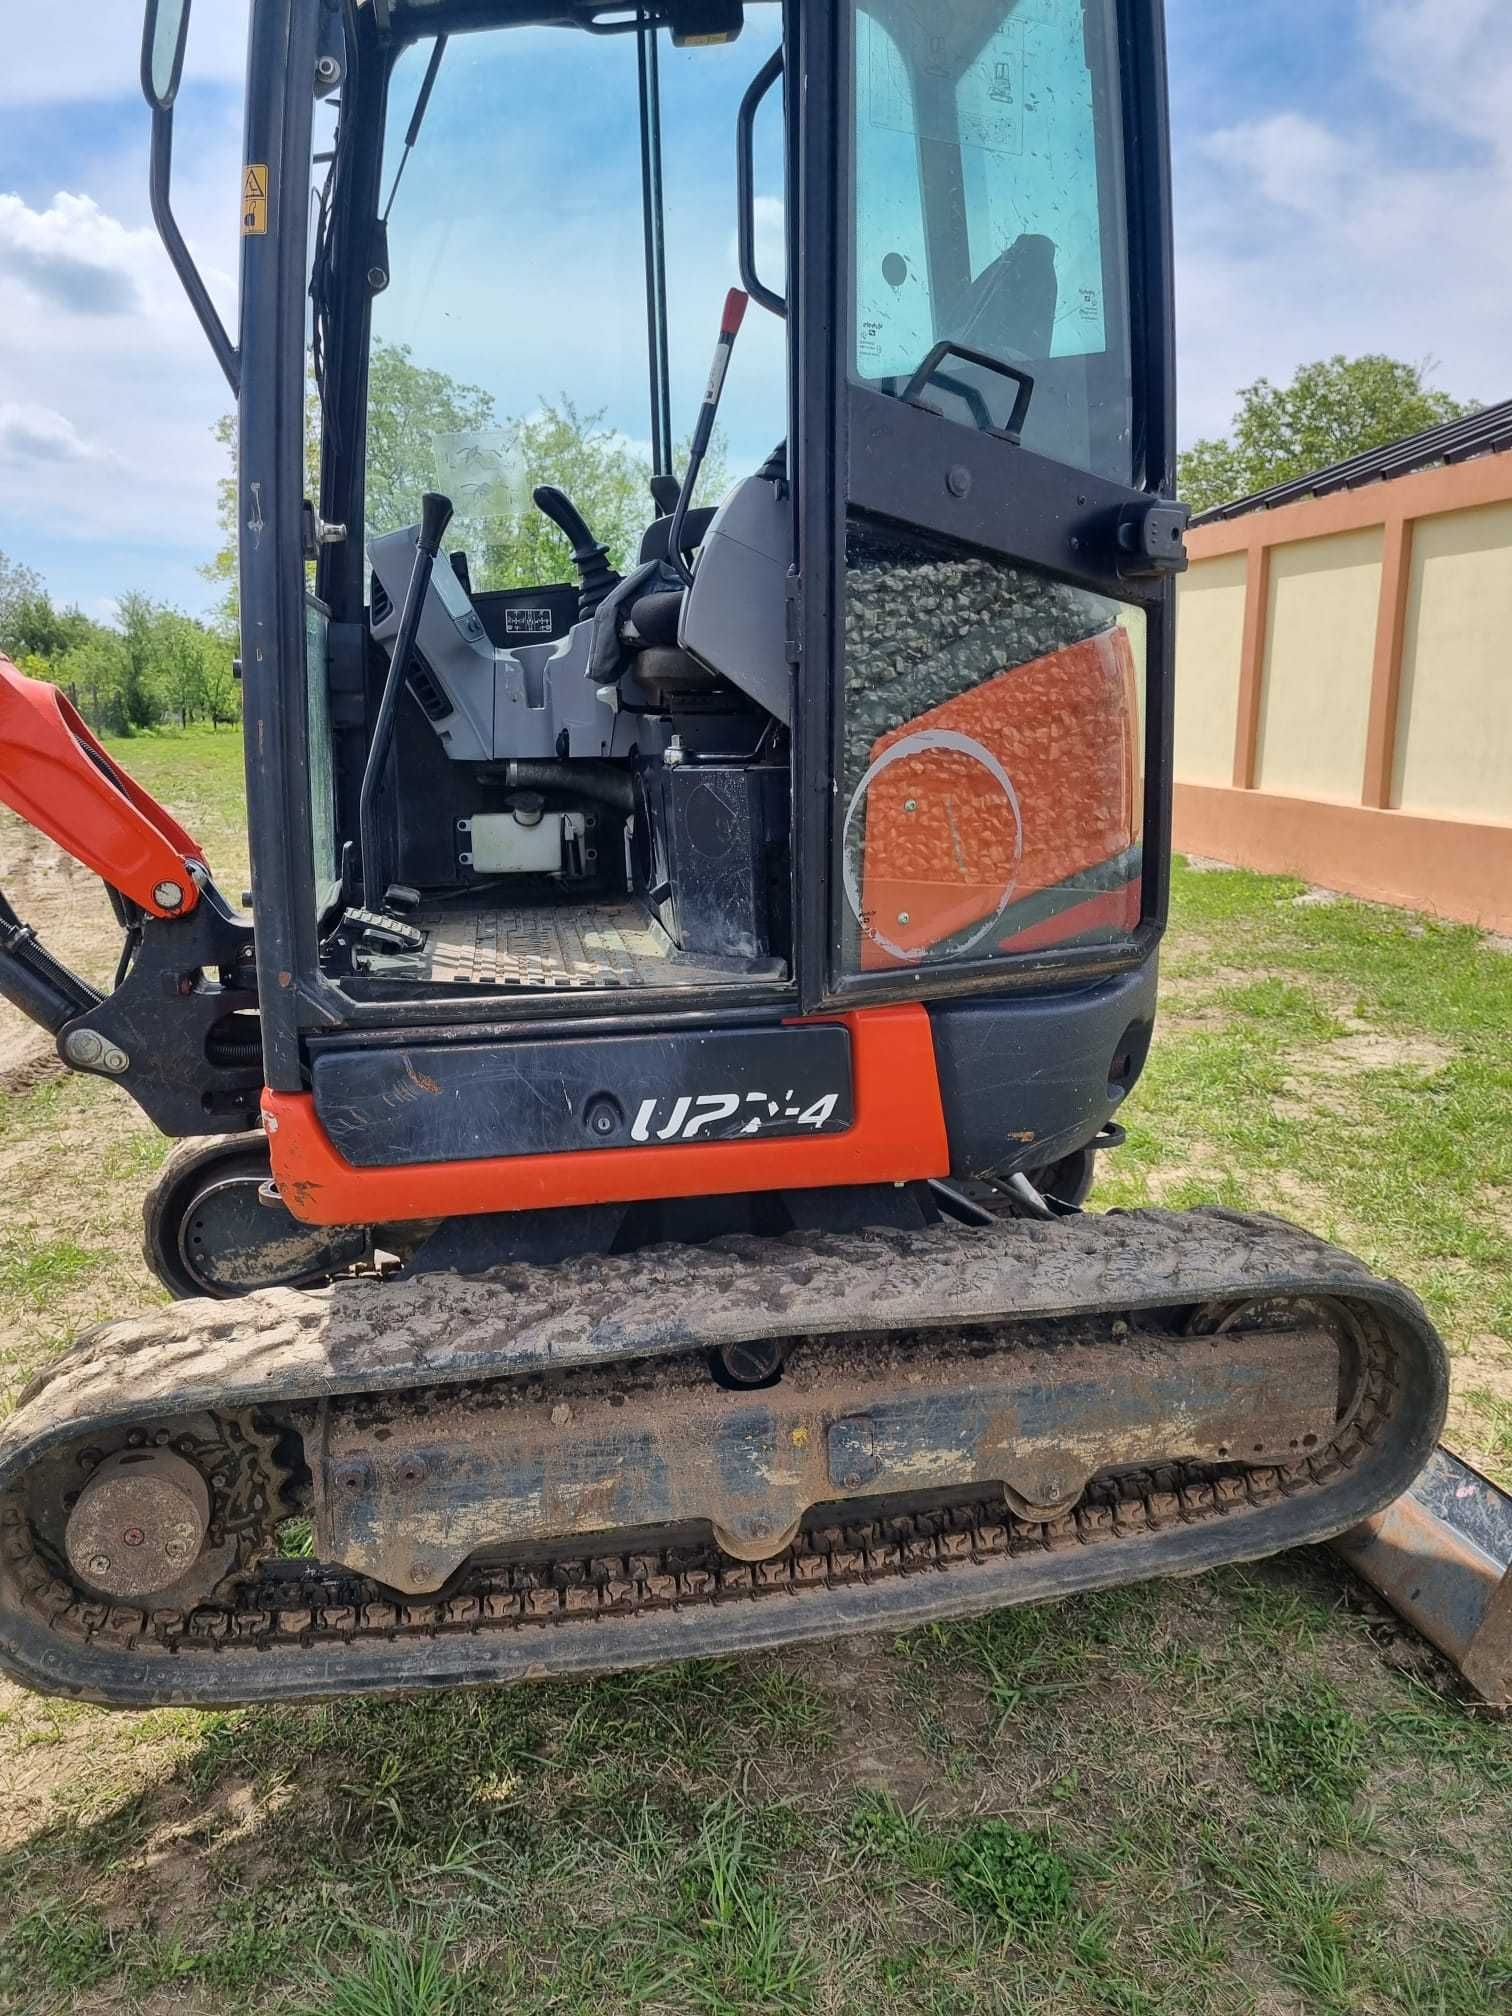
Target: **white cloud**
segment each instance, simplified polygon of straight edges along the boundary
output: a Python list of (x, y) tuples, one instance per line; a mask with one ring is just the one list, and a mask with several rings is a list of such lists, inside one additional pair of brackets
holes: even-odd
[(57, 463), (72, 464), (115, 461), (114, 452), (84, 439), (69, 418), (53, 409), (31, 402), (0, 401), (0, 466)]
[(1453, 10), (1434, 0), (1375, 0), (1360, 18), (1369, 73), (1353, 79), (1327, 120), (1293, 110), (1240, 121), (1200, 134), (1179, 134), (1176, 166), (1178, 337), (1182, 439), (1227, 429), (1238, 388), (1261, 374), (1283, 381), (1302, 362), (1337, 352), (1378, 351), (1437, 366), (1434, 382), (1460, 396), (1492, 401), (1512, 394), (1512, 152), (1504, 109), (1512, 90), (1512, 11), (1496, 0), (1460, 0)]
[(146, 304), (139, 279), (144, 263), (153, 261), (156, 241), (149, 232), (132, 232), (101, 210), (91, 197), (59, 192), (46, 211), (34, 211), (16, 195), (0, 194), (0, 276), (11, 275), (25, 285), (43, 306), (85, 315), (120, 315), (139, 311)]
[[(93, 538), (192, 545), (209, 555), (215, 539), (215, 484), (224, 460), (208, 429), (231, 400), (154, 231), (126, 223), (92, 195), (64, 191), (34, 206), (15, 194), (0, 194), (0, 456), (10, 476), (7, 507), (37, 529), (24, 556), (43, 568), (56, 542)], [(206, 281), (227, 308), (235, 295), (230, 276), (210, 265)]]
[(1438, 0), (1377, 0), (1364, 17), (1365, 35), (1377, 70), (1424, 116), (1485, 142), (1499, 157), (1503, 169), (1512, 155), (1512, 134), (1507, 117), (1507, 97), (1512, 85), (1512, 25), (1504, 0), (1455, 0), (1451, 7)]

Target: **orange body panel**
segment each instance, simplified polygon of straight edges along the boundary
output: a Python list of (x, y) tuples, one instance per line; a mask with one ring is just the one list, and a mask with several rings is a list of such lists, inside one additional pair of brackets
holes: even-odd
[(265, 1092), (262, 1103), (275, 1180), (291, 1214), (310, 1224), (359, 1224), (662, 1198), (908, 1181), (949, 1175), (949, 1149), (928, 1015), (920, 1005), (868, 1009), (836, 1017), (851, 1033), (855, 1121), (844, 1134), (607, 1149), (380, 1168), (355, 1168), (338, 1155), (318, 1118), (312, 1095)]
[[(198, 903), (198, 890), (187, 863), (203, 861), (199, 846), (158, 803), (112, 761), (69, 701), (53, 685), (23, 676), (9, 660), (0, 656), (0, 801), (152, 916), (185, 915)], [(153, 889), (162, 882), (174, 883), (183, 891), (183, 901), (169, 909), (155, 901)]]
[[(1006, 901), (1050, 890), (1125, 853), (1139, 836), (1140, 814), (1137, 767), (1139, 717), (1136, 672), (1128, 634), (1117, 627), (998, 674), (878, 739), (870, 753), (874, 764), (905, 738), (913, 746), (875, 774), (866, 796), (861, 907), (875, 934), (862, 936), (861, 963), (866, 970), (913, 962), (931, 949), (995, 917)], [(1035, 933), (1039, 944), (1058, 943), (1086, 925), (1069, 908)], [(997, 942), (1028, 950), (1010, 931)]]

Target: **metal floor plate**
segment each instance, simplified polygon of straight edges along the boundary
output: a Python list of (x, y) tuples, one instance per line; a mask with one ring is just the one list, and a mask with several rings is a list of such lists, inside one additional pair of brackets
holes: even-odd
[(473, 912), (418, 913), (412, 920), (430, 931), (419, 977), (437, 983), (517, 986), (558, 990), (707, 985), (739, 978), (779, 974), (776, 962), (751, 963), (699, 957), (678, 952), (635, 900), (606, 904), (537, 905)]

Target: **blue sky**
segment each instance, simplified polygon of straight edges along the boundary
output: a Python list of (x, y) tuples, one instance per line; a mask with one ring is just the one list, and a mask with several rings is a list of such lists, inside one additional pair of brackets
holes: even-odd
[[(1339, 349), (1435, 359), (1437, 384), (1488, 401), (1512, 392), (1512, 6), (1484, 0), (1168, 0), (1174, 139), (1182, 439), (1224, 427), (1239, 385)], [(146, 198), (147, 115), (136, 92), (138, 14), (133, 0), (50, 0), (49, 6), (8, 9), (5, 119), (0, 124), (0, 550), (39, 569), (56, 595), (103, 616), (133, 586), (199, 611), (213, 598), (197, 569), (216, 546), (215, 485), (224, 463), (209, 431), (228, 397), (152, 233)], [(565, 390), (638, 440), (646, 431), (637, 349), (618, 360), (579, 296), (582, 201), (574, 237), (547, 224), (539, 187), (514, 202), (500, 184), (490, 228), (515, 230), (511, 272), (527, 274), (528, 302), (495, 271), (479, 276), (470, 302), (487, 310), (461, 346), (507, 414)], [(668, 59), (668, 127), (684, 112), (707, 131), (668, 142), (675, 407), (679, 432), (690, 422), (723, 289), (734, 276), (728, 139), (707, 135), (767, 46), (754, 27), (735, 49)], [(177, 141), (177, 204), (187, 233), (227, 314), (233, 307), (245, 0), (197, 0)], [(781, 403), (776, 326), (752, 311), (726, 393), (735, 453), (763, 452)], [(626, 197), (599, 207), (596, 283), (639, 329), (639, 230)], [(590, 93), (568, 97), (555, 81), (527, 109), (560, 132), (566, 159), (583, 159), (582, 187), (612, 160), (597, 137)], [(396, 288), (380, 309), (388, 334), (417, 336), (442, 317), (458, 328), (466, 303)], [(424, 142), (396, 210), (396, 236), (426, 198)], [(459, 65), (453, 115), (467, 119)]]

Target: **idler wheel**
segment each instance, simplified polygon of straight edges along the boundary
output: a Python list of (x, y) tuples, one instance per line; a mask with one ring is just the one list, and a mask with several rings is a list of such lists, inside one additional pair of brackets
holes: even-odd
[(102, 1462), (82, 1491), (65, 1525), (65, 1550), (78, 1579), (104, 1595), (124, 1600), (149, 1596), (181, 1582), (202, 1552), (209, 1528), (210, 1498), (207, 1483), (193, 1464), (169, 1449), (124, 1450)]

